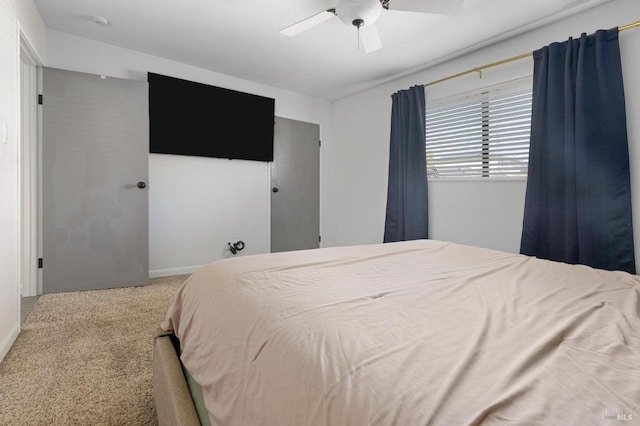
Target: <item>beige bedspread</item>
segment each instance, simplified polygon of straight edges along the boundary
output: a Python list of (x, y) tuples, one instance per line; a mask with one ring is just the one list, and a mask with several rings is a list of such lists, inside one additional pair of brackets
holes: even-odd
[(213, 263), (196, 272), (177, 293), (162, 328), (174, 331), (181, 341), (183, 363), (202, 387), (212, 422), (219, 425), (469, 425), (476, 424), (551, 425), (601, 425), (640, 424), (640, 280), (624, 272), (609, 272), (483, 249), (435, 241), (416, 241), (380, 245), (334, 248), (234, 258)]

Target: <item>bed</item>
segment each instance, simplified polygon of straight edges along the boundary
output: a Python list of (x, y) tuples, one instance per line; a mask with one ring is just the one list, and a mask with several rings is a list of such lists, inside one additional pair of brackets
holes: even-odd
[(632, 274), (548, 261), (486, 249), (431, 240), (332, 248), (233, 258), (212, 263), (193, 274), (178, 291), (156, 338), (154, 360), (154, 389), (160, 424), (199, 424), (183, 372), (187, 371), (201, 392), (208, 418), (213, 425), (387, 425), (566, 424), (595, 425), (640, 422), (640, 279)]

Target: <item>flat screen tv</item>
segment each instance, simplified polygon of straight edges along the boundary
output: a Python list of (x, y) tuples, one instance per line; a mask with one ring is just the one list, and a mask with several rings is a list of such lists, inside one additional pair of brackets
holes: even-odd
[(152, 73), (148, 73), (149, 91), (150, 153), (155, 153), (251, 160), (268, 162), (273, 160), (274, 114), (275, 100), (269, 98)]

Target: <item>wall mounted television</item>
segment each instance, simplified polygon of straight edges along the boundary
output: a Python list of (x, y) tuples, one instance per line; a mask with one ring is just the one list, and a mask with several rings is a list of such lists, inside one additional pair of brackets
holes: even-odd
[(273, 99), (148, 72), (149, 92), (149, 110), (150, 152), (155, 153), (251, 160), (268, 162), (273, 160), (274, 114), (275, 103)]

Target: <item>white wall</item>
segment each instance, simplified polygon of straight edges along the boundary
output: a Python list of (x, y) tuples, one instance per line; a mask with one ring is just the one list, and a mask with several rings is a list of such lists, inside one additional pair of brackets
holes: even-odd
[(32, 0), (15, 0), (17, 16), (19, 23), (19, 29), (28, 45), (33, 52), (42, 63), (46, 63), (46, 28), (37, 8)]
[[(609, 28), (634, 22), (640, 19), (640, 2), (636, 0), (617, 0), (579, 14), (422, 71), (338, 101), (334, 105), (334, 137), (331, 145), (325, 146), (324, 155), (327, 191), (332, 197), (325, 201), (323, 242), (327, 245), (341, 245), (382, 242), (386, 202), (391, 103), (390, 94), (413, 85), (426, 83), (482, 65), (535, 50), (555, 41), (563, 41), (582, 32), (591, 33), (600, 28)], [(430, 197), (430, 236), (434, 238), (517, 252), (519, 248), (524, 202), (525, 181), (439, 182), (432, 180), (429, 185)], [(636, 230), (636, 253), (640, 254), (640, 121), (640, 29), (621, 32), (620, 41), (625, 83), (634, 204), (634, 225)], [(426, 88), (427, 99), (433, 99), (516, 78), (532, 73), (532, 59), (527, 59), (483, 72), (482, 80), (475, 74)]]
[[(270, 196), (269, 167), (267, 163), (246, 161), (151, 154), (149, 163), (150, 199), (149, 229), (150, 237), (150, 268), (152, 277), (193, 271), (200, 265), (222, 258), (224, 254), (224, 243), (227, 239), (240, 238), (247, 244), (243, 254), (264, 253), (270, 250)], [(274, 98), (276, 115), (283, 117), (319, 124), (323, 141), (329, 141), (331, 132), (332, 105), (327, 101), (209, 71), (199, 68), (98, 42), (53, 30), (48, 30), (48, 65), (52, 67), (123, 78), (146, 81), (148, 71)]]
[(18, 167), (19, 131), (20, 43), (20, 30), (24, 33), (34, 51), (44, 60), (45, 49), (44, 40), (38, 34), (44, 34), (44, 25), (31, 0), (0, 0), (0, 130), (5, 122), (8, 130), (8, 137), (6, 141), (0, 136), (0, 360), (2, 360), (19, 332), (19, 246), (19, 171)]

